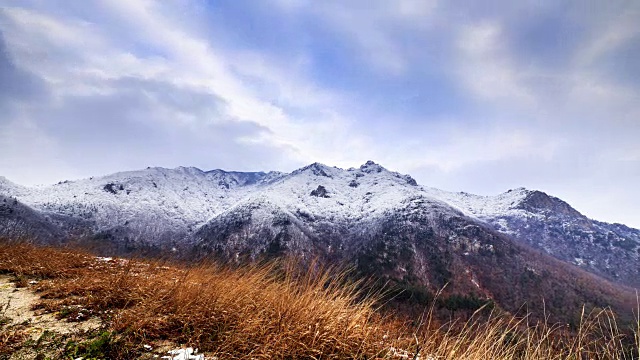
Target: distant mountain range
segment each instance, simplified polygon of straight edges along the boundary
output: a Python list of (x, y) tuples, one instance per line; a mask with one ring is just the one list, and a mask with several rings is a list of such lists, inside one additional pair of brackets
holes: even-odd
[(628, 306), (634, 299), (633, 287), (640, 288), (640, 230), (588, 219), (562, 200), (538, 191), (520, 188), (495, 196), (485, 196), (448, 192), (420, 185), (411, 177), (387, 170), (371, 160), (359, 168), (343, 169), (315, 163), (290, 173), (272, 172), (234, 172), (181, 167), (175, 169), (151, 168), (33, 188), (16, 185), (0, 177), (0, 237), (30, 239), (46, 243), (61, 243), (72, 239), (100, 245), (121, 252), (147, 248), (157, 252), (170, 251), (197, 256), (213, 255), (237, 261), (293, 254), (301, 259), (320, 258), (330, 262), (349, 263), (360, 273), (385, 279), (413, 291), (419, 288), (433, 293), (447, 284), (448, 291), (492, 299), (508, 310), (515, 311), (522, 303), (540, 304), (542, 296), (556, 308), (567, 308), (585, 302), (594, 306)]

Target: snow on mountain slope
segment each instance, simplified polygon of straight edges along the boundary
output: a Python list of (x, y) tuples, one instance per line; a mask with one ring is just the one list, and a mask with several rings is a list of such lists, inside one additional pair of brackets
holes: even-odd
[(0, 194), (8, 195), (11, 194), (21, 194), (27, 189), (10, 181), (4, 177), (0, 175)]
[[(32, 188), (22, 188), (3, 181), (2, 193), (17, 197), (20, 201), (40, 211), (77, 217), (93, 222), (98, 232), (118, 228), (132, 240), (186, 236), (212, 218), (237, 205), (245, 198), (253, 202), (258, 195), (292, 213), (312, 214), (330, 221), (334, 219), (365, 219), (385, 211), (389, 211), (406, 199), (425, 196), (412, 178), (387, 170), (371, 161), (357, 169), (344, 170), (315, 163), (289, 174), (276, 173), (247, 173), (216, 170), (205, 172), (198, 169), (181, 167), (174, 169), (151, 168), (74, 181), (66, 181), (48, 187)], [(320, 193), (315, 196), (308, 196), (315, 191)]]
[(474, 195), (463, 193), (449, 193), (434, 189), (426, 189), (427, 192), (460, 209), (468, 215), (476, 218), (490, 225), (496, 230), (509, 235), (520, 241), (554, 256), (561, 260), (567, 261), (606, 278), (636, 287), (640, 287), (640, 230), (634, 229), (618, 224), (609, 224), (592, 220), (583, 215), (563, 201), (540, 191), (534, 191), (521, 188), (491, 197)]
[(494, 196), (480, 196), (462, 192), (454, 193), (418, 185), (410, 176), (390, 171), (370, 161), (358, 168), (342, 169), (315, 163), (288, 174), (276, 172), (229, 172), (221, 170), (203, 171), (196, 168), (179, 167), (175, 169), (151, 168), (74, 181), (65, 181), (52, 186), (33, 188), (22, 187), (0, 177), (0, 194), (17, 198), (21, 203), (45, 214), (59, 216), (61, 225), (68, 219), (78, 219), (73, 228), (86, 226), (86, 232), (116, 242), (163, 244), (193, 243), (195, 235), (223, 229), (225, 221), (241, 221), (249, 232), (257, 229), (283, 235), (281, 222), (294, 222), (303, 237), (323, 236), (331, 239), (366, 232), (384, 218), (394, 214), (404, 216), (419, 212), (421, 221), (437, 223), (434, 219), (467, 216), (529, 245), (603, 276), (636, 286), (640, 285), (640, 230), (590, 220), (561, 200), (541, 192), (520, 188)]
[(540, 192), (518, 189), (493, 197), (448, 192), (420, 186), (409, 176), (390, 171), (371, 161), (358, 168), (342, 169), (315, 163), (288, 174), (211, 171), (180, 167), (175, 169), (151, 168), (74, 181), (67, 181), (47, 187), (25, 188), (0, 178), (0, 195), (4, 195), (9, 205), (0, 209), (0, 235), (86, 238), (90, 244), (115, 245), (115, 252), (141, 249), (161, 252), (174, 247), (182, 256), (217, 254), (230, 259), (269, 257), (292, 254), (304, 259), (317, 258), (333, 263), (349, 262), (359, 274), (391, 282), (410, 292), (420, 289), (433, 293), (448, 284), (447, 291), (491, 298), (506, 309), (516, 311), (522, 303), (542, 305), (538, 294), (550, 294), (549, 303), (560, 309), (587, 302), (604, 307), (632, 299), (632, 294), (581, 270), (521, 244), (529, 244), (568, 262), (579, 256), (584, 262), (581, 268), (629, 284), (638, 272), (637, 247), (639, 236), (633, 237), (634, 229), (590, 221), (562, 201)]
[(16, 199), (0, 195), (0, 238), (33, 240), (46, 243), (54, 241), (64, 236), (64, 231), (46, 217), (36, 211), (21, 203)]
[[(345, 170), (316, 163), (295, 171), (255, 190), (248, 196), (213, 218), (196, 233), (196, 243), (203, 248), (212, 249), (229, 257), (236, 253), (242, 253), (250, 247), (249, 256), (254, 257), (261, 252), (269, 252), (268, 247), (280, 248), (285, 245), (279, 240), (285, 241), (287, 250), (297, 252), (303, 256), (305, 251), (315, 246), (310, 243), (326, 243), (321, 252), (333, 252), (357, 245), (347, 240), (373, 231), (382, 221), (398, 213), (409, 215), (419, 212), (425, 226), (431, 225), (437, 219), (465, 216), (442, 201), (427, 197), (412, 178), (387, 170), (371, 161), (358, 168)], [(276, 245), (261, 240), (274, 239)], [(230, 246), (229, 238), (233, 239)]]
[(494, 196), (484, 196), (471, 194), (464, 192), (449, 192), (433, 188), (424, 187), (424, 191), (434, 197), (442, 200), (459, 209), (468, 215), (480, 219), (484, 219), (504, 215), (522, 216), (525, 217), (532, 215), (521, 209), (516, 206), (527, 196), (529, 191), (523, 188), (508, 191), (508, 192)]
[[(293, 255), (302, 261), (317, 258), (320, 262), (337, 263), (347, 262), (356, 273), (398, 286), (410, 292), (418, 290), (433, 293), (447, 285), (447, 292), (468, 294), (472, 293), (493, 299), (509, 311), (515, 311), (525, 302), (532, 308), (543, 306), (539, 294), (549, 294), (545, 299), (560, 309), (572, 308), (574, 301), (593, 303), (606, 306), (619, 296), (605, 281), (518, 243), (512, 238), (492, 230), (490, 224), (465, 215), (460, 204), (455, 208), (437, 197), (433, 192), (416, 185), (411, 178), (387, 170), (370, 162), (358, 168), (346, 170), (313, 164), (282, 177), (255, 191), (211, 219), (193, 235), (194, 256), (214, 254), (224, 259), (239, 261)], [(511, 200), (501, 199), (502, 212), (511, 210)], [(632, 294), (626, 291), (621, 296), (629, 300)], [(513, 200), (513, 206), (516, 211), (520, 203)], [(440, 192), (441, 198), (449, 194)], [(494, 203), (486, 207), (497, 208)]]
[[(296, 171), (291, 174), (276, 181), (261, 193), (271, 201), (280, 205), (290, 211), (306, 213), (326, 219), (338, 219), (359, 220), (373, 217), (386, 211), (390, 211), (397, 207), (406, 200), (425, 196), (420, 188), (411, 184), (413, 179), (387, 170), (371, 161), (357, 169), (353, 168), (346, 170), (330, 167), (316, 163)], [(452, 211), (446, 204), (441, 204), (443, 211)]]
[[(169, 222), (165, 225), (196, 227), (233, 206), (244, 198), (259, 193), (290, 211), (301, 212), (310, 211), (326, 218), (337, 217), (352, 219), (364, 218), (392, 209), (404, 200), (412, 198), (423, 198), (433, 202), (443, 202), (468, 216), (495, 224), (497, 219), (512, 217), (543, 219), (544, 214), (526, 206), (525, 200), (538, 192), (520, 188), (495, 196), (480, 196), (462, 192), (456, 193), (420, 186), (409, 176), (390, 171), (370, 161), (357, 169), (353, 168), (345, 170), (316, 163), (287, 174), (275, 172), (266, 173), (228, 172), (221, 170), (203, 171), (196, 168), (179, 167), (175, 169), (151, 168), (74, 181), (66, 181), (47, 187), (31, 188), (21, 187), (0, 176), (0, 193), (16, 197), (22, 202), (39, 210), (90, 219), (106, 228), (123, 224), (137, 219), (156, 220), (163, 219)], [(512, 230), (504, 225), (500, 230), (507, 233)], [(307, 196), (315, 191), (317, 196)], [(581, 215), (573, 210), (576, 217)]]
[[(370, 161), (360, 167), (345, 170), (316, 163), (287, 174), (275, 172), (267, 173), (228, 172), (220, 170), (205, 171), (195, 168), (180, 167), (175, 169), (151, 168), (74, 181), (65, 181), (52, 186), (36, 188), (23, 188), (0, 177), (0, 193), (17, 197), (26, 204), (40, 210), (91, 219), (106, 227), (115, 226), (142, 216), (151, 220), (166, 218), (171, 223), (196, 226), (230, 208), (240, 200), (257, 192), (293, 212), (312, 212), (326, 218), (336, 217), (352, 219), (366, 218), (381, 212), (390, 210), (407, 199), (420, 197), (433, 202), (442, 202), (454, 207), (465, 214), (482, 220), (507, 215), (528, 217), (536, 215), (514, 206), (527, 196), (528, 190), (518, 189), (493, 197), (488, 197), (462, 193), (454, 193), (420, 186), (409, 176), (390, 171)], [(317, 196), (308, 196), (315, 191)]]
[(32, 188), (2, 187), (5, 193), (40, 211), (76, 217), (93, 222), (97, 232), (120, 228), (122, 236), (133, 240), (160, 241), (183, 236), (191, 231), (211, 217), (232, 205), (247, 194), (247, 190), (277, 178), (279, 173), (241, 173), (216, 170), (205, 172), (195, 168), (180, 167), (175, 169), (151, 168), (144, 170), (125, 172), (75, 181), (67, 181), (46, 187)]

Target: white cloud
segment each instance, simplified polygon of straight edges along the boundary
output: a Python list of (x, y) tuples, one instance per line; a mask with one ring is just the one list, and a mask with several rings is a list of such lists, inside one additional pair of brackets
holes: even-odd
[[(632, 13), (582, 25), (590, 29), (573, 52), (569, 67), (537, 67), (520, 56), (510, 38), (518, 19), (474, 14), (470, 5), (420, 0), (339, 2), (335, 1), (273, 0), (273, 10), (302, 21), (292, 23), (291, 36), (314, 36), (305, 23), (317, 25), (329, 48), (335, 43), (348, 50), (331, 55), (337, 59), (362, 64), (360, 83), (347, 83), (348, 91), (326, 85), (334, 74), (321, 72), (323, 58), (301, 46), (283, 54), (238, 42), (224, 42), (225, 33), (203, 26), (205, 14), (191, 8), (198, 3), (118, 0), (87, 3), (96, 18), (86, 19), (70, 10), (51, 12), (46, 2), (34, 2), (32, 9), (18, 5), (0, 8), (0, 29), (7, 43), (7, 49), (18, 68), (43, 81), (39, 101), (19, 99), (20, 112), (0, 99), (0, 104), (17, 116), (0, 118), (0, 152), (11, 156), (0, 160), (3, 174), (17, 180), (40, 179), (32, 169), (41, 168), (58, 180), (151, 165), (217, 167), (244, 170), (289, 170), (315, 160), (348, 168), (371, 158), (393, 169), (415, 174), (421, 183), (457, 190), (495, 192), (518, 186), (531, 186), (571, 200), (601, 216), (594, 208), (602, 207), (615, 215), (622, 188), (631, 193), (638, 174), (626, 169), (637, 167), (640, 101), (637, 84), (622, 84), (600, 69), (600, 61), (633, 41), (639, 32)], [(421, 114), (420, 94), (441, 92), (455, 97), (449, 110), (441, 103), (444, 114)], [(394, 107), (391, 99), (406, 95), (393, 93), (408, 86), (417, 97), (405, 101), (411, 109)], [(579, 193), (588, 193), (590, 185), (602, 188), (590, 202), (575, 200)], [(447, 102), (446, 96), (423, 96), (426, 101)], [(27, 143), (30, 136), (42, 144), (42, 150)], [(509, 17), (522, 15), (507, 9)], [(0, 85), (0, 97), (9, 92)], [(36, 81), (27, 92), (41, 85)]]
[(329, 1), (315, 2), (288, 0), (273, 0), (274, 4), (285, 11), (296, 14), (306, 14), (317, 20), (330, 31), (334, 32), (339, 40), (348, 42), (352, 47), (356, 49), (355, 53), (360, 62), (368, 64), (384, 74), (399, 75), (405, 75), (410, 65), (410, 55), (413, 51), (402, 44), (401, 38), (408, 32), (419, 32), (430, 26), (439, 2), (435, 0), (362, 1), (345, 2), (341, 1)]
[(457, 45), (460, 53), (456, 60), (459, 81), (477, 97), (490, 101), (516, 102), (525, 105), (531, 105), (534, 100), (526, 87), (522, 83), (522, 78), (526, 74), (517, 68), (510, 56), (509, 49), (505, 48), (505, 41), (502, 35), (503, 30), (499, 23), (491, 22), (485, 22), (477, 24), (467, 25), (460, 28)]
[(30, 120), (17, 116), (11, 120), (5, 118), (0, 125), (0, 148), (4, 156), (0, 156), (0, 169), (12, 169), (11, 174), (2, 174), (9, 176), (10, 180), (23, 185), (47, 184), (57, 179), (80, 176), (78, 172), (66, 165), (65, 161), (61, 159), (60, 149), (56, 141), (43, 132), (34, 124)]
[[(304, 59), (301, 59), (297, 70), (289, 64), (281, 64), (258, 53), (223, 48), (210, 39), (205, 39), (202, 34), (192, 33), (162, 14), (172, 11), (160, 8), (169, 5), (148, 1), (110, 1), (103, 4), (120, 22), (110, 25), (128, 29), (131, 39), (108, 38), (110, 29), (103, 24), (87, 25), (81, 20), (58, 19), (34, 10), (10, 9), (4, 13), (12, 23), (1, 28), (11, 36), (15, 56), (21, 66), (46, 79), (55, 92), (61, 107), (69, 96), (115, 96), (127, 90), (119, 80), (133, 79), (170, 84), (186, 93), (206, 93), (223, 101), (214, 114), (208, 114), (198, 108), (182, 111), (155, 100), (155, 107), (140, 111), (149, 111), (139, 115), (164, 126), (187, 126), (196, 122), (202, 124), (192, 128), (197, 133), (204, 125), (232, 121), (241, 124), (247, 122), (263, 127), (266, 131), (245, 134), (236, 138), (239, 143), (280, 148), (289, 157), (288, 168), (312, 161), (320, 160), (330, 163), (345, 163), (345, 153), (360, 152), (367, 141), (362, 135), (352, 135), (351, 123), (337, 110), (344, 102), (345, 94), (334, 94), (318, 88), (304, 74)], [(35, 50), (64, 53), (74, 61), (53, 61), (45, 66), (31, 55)], [(147, 57), (144, 53), (130, 53), (127, 43), (140, 42), (151, 45), (164, 55)], [(154, 94), (142, 89), (153, 100)], [(289, 108), (294, 108), (295, 116), (289, 114)], [(38, 25), (37, 35), (33, 27), (34, 23)]]
[[(330, 133), (335, 136), (348, 133), (349, 122), (335, 113), (324, 110), (336, 107), (336, 97), (313, 86), (311, 81), (292, 71), (289, 64), (275, 64), (255, 53), (251, 54), (232, 52), (226, 49), (213, 48), (217, 45), (204, 40), (196, 35), (183, 32), (180, 28), (161, 16), (150, 3), (133, 6), (128, 2), (114, 2), (117, 10), (131, 19), (130, 26), (141, 27), (144, 40), (162, 48), (174, 62), (173, 71), (166, 76), (181, 85), (205, 89), (218, 96), (226, 102), (226, 110), (230, 117), (242, 121), (254, 122), (271, 130), (253, 141), (265, 141), (275, 145), (298, 150), (290, 154), (303, 163), (322, 153), (323, 158), (330, 160), (339, 155), (337, 151), (330, 151), (336, 147), (327, 146), (323, 134)], [(287, 109), (278, 104), (279, 100), (286, 106), (304, 107), (304, 113), (294, 119), (287, 113)], [(266, 83), (266, 89), (254, 89), (243, 81), (242, 76), (251, 76), (255, 82)], [(343, 137), (343, 147), (347, 149), (355, 144), (347, 137)]]
[(574, 66), (583, 67), (590, 66), (601, 57), (607, 55), (614, 50), (637, 37), (640, 33), (640, 24), (637, 19), (640, 18), (640, 7), (636, 6), (628, 9), (621, 14), (609, 19), (593, 29), (593, 34), (586, 45), (576, 53), (574, 61)]

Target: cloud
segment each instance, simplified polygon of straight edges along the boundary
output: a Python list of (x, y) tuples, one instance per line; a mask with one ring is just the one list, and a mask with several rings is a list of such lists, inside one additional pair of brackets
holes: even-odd
[(0, 32), (0, 104), (7, 112), (6, 106), (10, 106), (13, 101), (22, 101), (29, 100), (34, 101), (46, 96), (46, 90), (44, 85), (40, 79), (21, 69), (15, 65), (7, 48), (2, 32)]
[[(342, 149), (361, 146), (362, 139), (345, 135), (350, 124), (332, 109), (333, 96), (315, 88), (311, 82), (304, 81), (258, 54), (220, 48), (198, 36), (188, 33), (163, 16), (159, 4), (151, 2), (109, 2), (107, 7), (121, 22), (116, 25), (131, 28), (132, 39), (105, 39), (102, 35), (107, 29), (76, 20), (62, 21), (36, 11), (10, 8), (3, 11), (5, 27), (15, 42), (15, 55), (29, 72), (39, 76), (56, 98), (50, 103), (29, 109), (29, 118), (35, 119), (32, 124), (54, 141), (66, 141), (64, 160), (87, 173), (96, 161), (111, 171), (121, 170), (122, 166), (143, 166), (159, 158), (168, 166), (183, 165), (185, 161), (205, 167), (227, 165), (238, 169), (239, 163), (251, 168), (277, 166), (291, 169), (314, 158), (335, 156), (340, 162), (340, 151), (327, 149), (327, 143), (338, 140)], [(152, 45), (163, 56), (129, 52), (127, 48), (129, 43), (143, 43)], [(54, 55), (51, 62), (45, 65), (30, 57), (36, 47), (41, 51)], [(71, 33), (76, 34), (72, 41), (66, 38)], [(82, 48), (89, 43), (90, 53)], [(83, 154), (82, 161), (73, 154)], [(296, 113), (296, 122), (289, 114)], [(29, 43), (35, 38), (36, 44)]]
[(398, 41), (400, 37), (409, 40), (406, 36), (406, 32), (422, 31), (424, 27), (431, 22), (431, 17), (437, 8), (439, 2), (432, 0), (401, 0), (392, 2), (384, 1), (353, 1), (349, 2), (333, 1), (314, 2), (289, 0), (273, 0), (274, 5), (279, 8), (296, 16), (306, 16), (320, 23), (322, 27), (333, 33), (338, 42), (347, 42), (350, 46), (344, 47), (345, 51), (353, 51), (355, 56), (360, 60), (371, 65), (377, 70), (385, 74), (398, 75), (405, 74), (411, 64), (408, 50), (413, 43), (409, 42)]
[(526, 87), (522, 86), (522, 77), (527, 75), (526, 73), (515, 69), (509, 56), (509, 50), (504, 47), (505, 42), (503, 34), (503, 30), (499, 24), (490, 22), (483, 22), (462, 27), (459, 32), (457, 44), (460, 54), (457, 58), (457, 62), (459, 81), (476, 96), (489, 101), (513, 101), (529, 105), (534, 100)]
[(54, 1), (11, 2), (0, 9), (0, 131), (1, 174), (22, 183), (48, 182), (156, 165), (247, 170), (289, 170), (314, 161), (350, 168), (371, 158), (393, 169), (413, 174), (422, 184), (489, 194), (520, 186), (537, 188), (566, 199), (586, 213), (611, 222), (620, 219), (640, 227), (633, 183), (640, 182), (640, 129), (639, 44), (638, 4), (621, 1), (615, 6), (580, 3), (517, 3), (497, 0), (476, 4), (465, 1), (335, 1), (277, 0), (255, 3), (160, 2), (152, 0), (80, 2), (70, 4)]

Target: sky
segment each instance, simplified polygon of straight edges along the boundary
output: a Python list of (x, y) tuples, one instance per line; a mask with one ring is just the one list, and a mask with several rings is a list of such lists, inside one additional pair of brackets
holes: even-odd
[(590, 218), (640, 227), (640, 2), (608, 0), (548, 1), (332, 0), (192, 1), (110, 0), (81, 1), (53, 0), (4, 0), (0, 5), (0, 175), (22, 185), (43, 184), (153, 166), (250, 171), (291, 171), (315, 161), (348, 169), (372, 160), (392, 170), (410, 174), (422, 185), (491, 196), (518, 187), (541, 190), (565, 200)]

